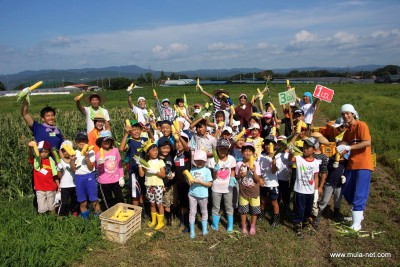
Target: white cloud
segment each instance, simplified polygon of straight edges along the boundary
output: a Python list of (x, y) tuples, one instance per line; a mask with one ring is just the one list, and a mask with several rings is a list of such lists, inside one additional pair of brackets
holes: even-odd
[(358, 41), (358, 37), (354, 34), (352, 34), (345, 32), (339, 32), (334, 35), (334, 39), (340, 43), (356, 43)]
[(309, 31), (303, 30), (295, 34), (294, 38), (295, 39), (291, 41), (291, 44), (295, 44), (307, 42), (313, 42), (318, 40), (318, 35), (316, 34), (310, 33)]
[(155, 57), (162, 58), (160, 59), (165, 59), (175, 55), (178, 55), (185, 52), (189, 49), (189, 46), (185, 44), (179, 43), (172, 43), (165, 47), (164, 47), (160, 45), (157, 45), (153, 47), (152, 51)]
[(240, 44), (231, 43), (227, 44), (220, 42), (218, 43), (214, 43), (210, 45), (209, 45), (207, 49), (210, 51), (225, 51), (236, 50), (240, 50), (244, 48), (244, 46)]

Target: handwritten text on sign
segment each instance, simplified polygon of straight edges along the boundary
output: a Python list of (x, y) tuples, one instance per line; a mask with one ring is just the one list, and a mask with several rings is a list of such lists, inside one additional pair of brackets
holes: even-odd
[(316, 85), (315, 92), (314, 90), (313, 96), (320, 99), (321, 100), (325, 101), (330, 103), (332, 99), (334, 94), (334, 90), (328, 88), (320, 85)]
[(279, 104), (282, 105), (296, 101), (296, 94), (294, 89), (290, 90), (287, 91), (283, 92), (282, 92), (278, 94), (279, 98)]

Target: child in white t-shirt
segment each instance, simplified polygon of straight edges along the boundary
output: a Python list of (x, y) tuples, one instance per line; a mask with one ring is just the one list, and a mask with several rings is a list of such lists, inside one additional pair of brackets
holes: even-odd
[[(309, 223), (309, 219), (311, 215), (314, 197), (314, 191), (318, 189), (318, 181), (319, 163), (313, 156), (315, 146), (316, 147), (320, 147), (318, 142), (314, 137), (310, 137), (304, 140), (303, 151), (303, 155), (293, 156), (294, 151), (293, 148), (293, 143), (290, 144), (289, 149), (290, 153), (289, 160), (296, 163), (296, 178), (294, 186), (294, 213), (293, 222), (297, 238), (303, 238), (302, 227), (306, 228), (309, 234), (313, 234), (313, 230)], [(292, 143), (297, 138), (298, 134), (292, 139)]]
[[(282, 151), (275, 156), (276, 167), (277, 167), (276, 175), (278, 179), (279, 187), (278, 205), (282, 200), (283, 204), (283, 210), (285, 218), (288, 219), (290, 215), (290, 188), (289, 183), (291, 174), (292, 164), (289, 160), (289, 154), (287, 149), (283, 149)], [(281, 135), (277, 139), (277, 150), (283, 145), (282, 140), (286, 140), (286, 136)]]
[[(73, 216), (78, 217), (79, 206), (77, 201), (75, 179), (75, 172), (76, 168), (75, 164), (75, 156), (71, 156), (62, 148), (64, 144), (68, 144), (71, 147), (73, 147), (73, 143), (69, 140), (65, 140), (61, 145), (61, 150), (63, 157), (57, 165), (57, 175), (60, 180), (60, 184), (59, 189), (61, 193), (61, 204), (57, 214), (60, 216), (67, 216), (71, 212)], [(74, 160), (71, 160), (72, 157)]]
[(229, 233), (233, 231), (233, 193), (232, 189), (236, 182), (235, 173), (236, 160), (233, 156), (229, 155), (230, 142), (226, 139), (220, 138), (217, 142), (217, 152), (218, 156), (217, 163), (215, 158), (211, 159), (208, 167), (213, 169), (213, 173), (212, 196), (213, 205), (212, 210), (212, 223), (211, 228), (214, 230), (218, 230), (218, 225), (220, 218), (219, 214), (220, 210), (221, 199), (224, 198), (225, 211), (227, 215), (227, 232)]

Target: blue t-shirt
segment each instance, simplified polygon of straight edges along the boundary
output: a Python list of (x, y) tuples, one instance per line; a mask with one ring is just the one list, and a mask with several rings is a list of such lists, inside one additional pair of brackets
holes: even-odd
[[(190, 172), (195, 180), (196, 179), (206, 182), (208, 182), (212, 181), (212, 177), (210, 169), (205, 166), (201, 168), (193, 167), (191, 171)], [(194, 183), (190, 186), (189, 191), (189, 195), (196, 197), (203, 198), (209, 197), (208, 196), (208, 187), (198, 184)]]
[(126, 157), (128, 160), (130, 168), (130, 174), (133, 173), (137, 173), (138, 171), (138, 166), (135, 161), (133, 156), (136, 155), (142, 156), (141, 155), (141, 150), (142, 144), (146, 142), (148, 139), (145, 137), (141, 137), (140, 140), (129, 139), (127, 143), (127, 144), (129, 148), (126, 154)]
[(234, 158), (235, 158), (236, 162), (240, 162), (243, 161), (243, 155), (240, 149), (236, 148), (233, 148), (231, 154)]
[(31, 129), (33, 133), (35, 141), (39, 143), (41, 141), (48, 141), (50, 144), (52, 148), (56, 148), (58, 150), (64, 140), (60, 129), (58, 134), (54, 133), (54, 131), (50, 128), (48, 128), (41, 124), (36, 121), (35, 120), (31, 128)]

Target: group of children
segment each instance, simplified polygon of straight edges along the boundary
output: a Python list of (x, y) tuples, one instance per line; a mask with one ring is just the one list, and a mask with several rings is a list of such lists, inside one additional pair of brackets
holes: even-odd
[[(75, 143), (65, 139), (60, 146), (60, 153), (51, 153), (51, 146), (47, 140), (38, 143), (38, 154), (35, 150), (36, 142), (29, 143), (29, 156), (34, 169), (34, 186), (38, 199), (38, 213), (53, 211), (57, 191), (62, 195), (58, 215), (90, 216), (89, 202), (96, 217), (101, 213), (99, 197), (103, 200), (102, 205), (107, 209), (120, 202), (125, 202), (123, 191), (125, 184), (124, 166), (128, 175), (129, 200), (135, 205), (146, 207), (146, 202), (150, 204), (149, 212), (150, 218), (149, 227), (159, 230), (166, 226), (171, 226), (173, 216), (179, 217), (184, 232), (190, 232), (190, 239), (195, 237), (197, 207), (200, 206), (202, 234), (207, 235), (209, 219), (213, 230), (218, 230), (221, 217), (221, 201), (224, 205), (228, 233), (232, 232), (235, 218), (240, 218), (242, 234), (256, 235), (256, 220), (265, 220), (269, 202), (272, 208), (271, 221), (272, 227), (279, 226), (281, 213), (288, 219), (290, 215), (291, 192), (293, 191), (293, 222), (297, 237), (302, 238), (304, 228), (312, 234), (308, 219), (314, 214), (313, 224), (316, 229), (322, 212), (327, 205), (332, 194), (335, 193), (335, 216), (340, 206), (340, 188), (344, 166), (342, 157), (340, 167), (336, 166), (339, 160), (329, 159), (319, 151), (320, 142), (324, 143), (324, 137), (319, 135), (312, 136), (304, 119), (304, 111), (293, 108), (294, 127), (290, 128), (290, 135), (279, 135), (279, 123), (274, 106), (270, 102), (265, 106), (266, 111), (259, 115), (253, 114), (248, 121), (248, 129), (241, 129), (239, 120), (229, 109), (230, 99), (221, 91), (211, 98), (216, 109), (209, 113), (196, 109), (198, 115), (191, 117), (188, 112), (178, 112), (185, 109), (183, 99), (177, 100), (177, 107), (173, 110), (169, 105), (169, 99), (164, 99), (160, 105), (156, 94), (157, 108), (162, 118), (158, 120), (152, 112), (141, 113), (140, 109), (130, 104), (136, 118), (126, 123), (122, 140), (118, 148), (111, 132), (104, 127), (107, 122), (103, 112), (92, 113), (93, 128), (88, 132), (78, 132), (75, 137)], [(143, 97), (139, 97), (138, 101), (143, 112)], [(322, 201), (317, 202), (319, 195), (323, 193)], [(279, 208), (283, 202), (283, 213)], [(251, 220), (248, 226), (248, 214)], [(147, 212), (143, 212), (144, 220)]]

